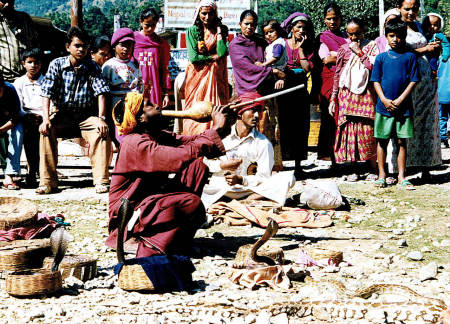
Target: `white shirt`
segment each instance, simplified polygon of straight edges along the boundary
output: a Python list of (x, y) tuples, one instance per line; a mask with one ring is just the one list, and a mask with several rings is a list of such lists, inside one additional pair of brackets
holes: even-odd
[[(204, 188), (201, 198), (204, 205), (207, 208), (218, 200), (224, 195), (230, 198), (235, 199), (246, 197), (252, 193), (256, 193), (275, 201), (283, 206), (289, 190), (295, 182), (293, 172), (282, 172), (272, 175), (271, 174), (274, 163), (274, 153), (272, 144), (265, 136), (254, 129), (245, 137), (241, 138), (237, 135), (235, 124), (231, 130), (231, 134), (222, 140), (226, 151), (226, 155), (214, 160), (206, 159), (206, 157), (203, 161), (213, 173), (209, 183)], [(242, 159), (242, 163), (234, 173), (243, 177), (243, 183), (230, 186), (226, 183), (225, 176), (225, 171), (220, 168), (220, 162), (232, 159)], [(252, 175), (248, 175), (248, 167), (256, 162), (256, 174)]]
[(44, 76), (42, 75), (36, 80), (30, 80), (26, 74), (16, 79), (13, 83), (19, 98), (21, 105), (22, 112), (27, 113), (31, 113), (43, 116), (42, 115), (42, 106), (41, 87)]
[(285, 40), (281, 37), (279, 37), (273, 42), (268, 45), (265, 50), (265, 60), (267, 61), (273, 58), (273, 52), (274, 48), (276, 45), (280, 45), (283, 49), (283, 51), (281, 57), (276, 61), (270, 65), (273, 68), (275, 68), (283, 71), (285, 68), (288, 62), (288, 58), (286, 48), (286, 44)]
[[(242, 159), (242, 163), (235, 172), (238, 175), (243, 177), (243, 186), (256, 186), (262, 182), (265, 179), (269, 178), (274, 164), (274, 153), (272, 144), (265, 136), (253, 128), (246, 137), (240, 138), (237, 134), (236, 129), (236, 125), (233, 125), (230, 134), (222, 140), (226, 151), (226, 155), (214, 160), (204, 159), (204, 163), (209, 167), (211, 173), (219, 173), (222, 177), (224, 173), (220, 166), (220, 162), (232, 159)], [(257, 163), (257, 171), (255, 175), (247, 175), (247, 168), (253, 163)]]

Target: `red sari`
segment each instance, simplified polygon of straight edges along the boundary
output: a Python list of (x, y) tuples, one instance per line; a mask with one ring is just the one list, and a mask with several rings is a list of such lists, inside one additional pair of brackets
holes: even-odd
[[(321, 113), (321, 123), (319, 135), (318, 152), (318, 159), (330, 159), (333, 155), (333, 147), (335, 138), (336, 122), (328, 113), (328, 108), (333, 88), (334, 76), (336, 69), (336, 64), (323, 64), (322, 66), (321, 79), (322, 83), (319, 96), (319, 100)], [(328, 30), (323, 32), (319, 36), (319, 41), (327, 46), (330, 51), (338, 52), (340, 46), (346, 44), (347, 42), (346, 34), (340, 32), (336, 34)]]

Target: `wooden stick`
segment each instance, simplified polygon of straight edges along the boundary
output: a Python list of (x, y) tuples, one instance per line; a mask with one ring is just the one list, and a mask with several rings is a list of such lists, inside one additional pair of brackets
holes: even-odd
[(230, 106), (231, 109), (234, 109), (238, 108), (257, 102), (262, 101), (276, 97), (304, 88), (306, 86), (303, 84), (301, 84), (288, 89), (287, 89), (271, 94), (255, 99), (251, 101), (244, 102)]

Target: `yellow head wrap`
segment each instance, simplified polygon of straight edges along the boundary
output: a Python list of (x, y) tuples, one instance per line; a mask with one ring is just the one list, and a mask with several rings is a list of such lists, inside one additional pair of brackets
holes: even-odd
[(138, 93), (133, 91), (126, 94), (125, 100), (124, 107), (123, 119), (121, 123), (118, 122), (115, 115), (115, 109), (119, 104), (116, 105), (113, 110), (113, 116), (114, 122), (117, 127), (119, 135), (125, 135), (130, 133), (137, 125), (136, 116), (140, 109), (143, 101), (143, 94)]

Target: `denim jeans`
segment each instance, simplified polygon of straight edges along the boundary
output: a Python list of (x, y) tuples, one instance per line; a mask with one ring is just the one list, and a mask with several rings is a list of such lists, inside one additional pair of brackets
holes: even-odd
[(448, 123), (450, 112), (450, 104), (441, 104), (440, 102), (439, 106), (440, 122), (440, 137), (442, 141), (447, 141), (448, 139), (447, 131), (448, 129)]
[(5, 174), (10, 175), (20, 175), (20, 159), (22, 150), (23, 138), (23, 128), (21, 122), (7, 132), (8, 134), (8, 156), (6, 160), (6, 167)]

